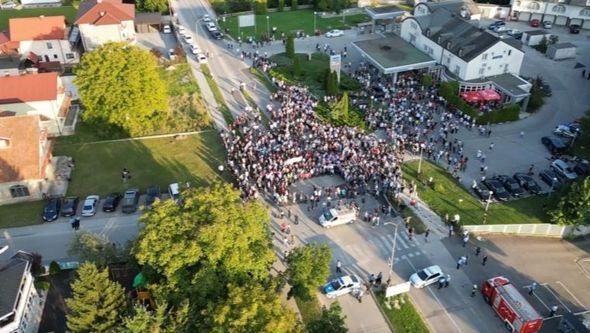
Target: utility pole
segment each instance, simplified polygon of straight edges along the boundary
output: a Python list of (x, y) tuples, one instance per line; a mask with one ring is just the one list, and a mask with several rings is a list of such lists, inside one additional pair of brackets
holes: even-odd
[(388, 281), (391, 281), (391, 278), (393, 274), (393, 268), (395, 257), (395, 252), (397, 241), (397, 235), (399, 224), (392, 222), (387, 222), (383, 224), (385, 225), (392, 224), (395, 226), (394, 233), (394, 240), (392, 245), (391, 256), (389, 262), (389, 274)]

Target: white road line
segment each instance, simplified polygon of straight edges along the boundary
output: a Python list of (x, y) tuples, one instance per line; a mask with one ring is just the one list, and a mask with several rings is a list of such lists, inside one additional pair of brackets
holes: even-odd
[(556, 283), (561, 285), (572, 297), (583, 309), (586, 309), (586, 307), (564, 284), (560, 281), (556, 281)]
[(417, 251), (413, 254), (416, 256), (420, 256), (421, 255), (421, 251)]
[(400, 259), (405, 260), (407, 260), (407, 256), (406, 255), (402, 255), (400, 258)]
[(405, 249), (409, 248), (409, 247), (401, 237), (398, 237), (397, 242), (402, 245), (403, 248)]
[[(459, 332), (463, 333), (462, 329), (461, 329), (453, 318), (443, 305), (439, 298), (436, 295), (432, 290), (431, 288), (427, 288), (430, 293), (432, 296), (442, 309), (446, 315)], [(412, 268), (415, 271), (417, 271), (416, 267), (415, 267), (409, 259), (406, 259), (408, 263)]]
[(588, 313), (590, 313), (590, 310), (586, 310), (581, 312), (575, 313), (573, 314), (577, 316), (581, 315), (584, 315)]
[(568, 306), (564, 304), (558, 296), (559, 295), (557, 295), (549, 288), (545, 286), (548, 291), (563, 305), (565, 309), (567, 309), (568, 312), (573, 312), (567, 307)]

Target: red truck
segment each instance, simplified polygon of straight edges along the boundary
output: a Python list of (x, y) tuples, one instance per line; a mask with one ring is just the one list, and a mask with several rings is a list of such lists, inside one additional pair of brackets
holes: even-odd
[(486, 302), (491, 305), (498, 315), (504, 322), (506, 326), (511, 332), (526, 333), (535, 333), (539, 332), (543, 322), (541, 315), (537, 312), (508, 279), (502, 276), (498, 276), (485, 281), (482, 286), (481, 291)]

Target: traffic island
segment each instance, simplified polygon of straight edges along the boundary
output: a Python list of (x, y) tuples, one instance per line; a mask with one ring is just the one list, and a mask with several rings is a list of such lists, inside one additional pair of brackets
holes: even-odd
[(421, 315), (416, 308), (409, 297), (404, 294), (397, 295), (387, 299), (385, 296), (384, 291), (376, 291), (378, 292), (372, 293), (376, 299), (380, 309), (393, 331), (397, 333), (428, 333), (430, 331)]

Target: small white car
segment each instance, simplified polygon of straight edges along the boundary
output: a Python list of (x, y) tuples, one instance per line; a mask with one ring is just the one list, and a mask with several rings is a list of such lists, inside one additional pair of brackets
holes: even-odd
[(333, 30), (331, 30), (326, 33), (325, 36), (329, 38), (343, 36), (344, 34), (345, 33), (341, 30), (335, 29)]
[(444, 276), (442, 271), (438, 265), (434, 265), (423, 269), (411, 275), (409, 280), (412, 285), (417, 288), (422, 288), (434, 283), (438, 281), (440, 278)]
[(96, 214), (98, 203), (100, 199), (98, 195), (89, 195), (91, 196), (87, 196), (83, 204), (83, 208), (81, 214), (82, 216), (87, 217), (93, 216)]
[(193, 44), (190, 44), (190, 50), (193, 55), (198, 55), (200, 52), (200, 50), (197, 45)]
[(175, 50), (173, 49), (169, 49), (168, 51), (168, 55), (170, 60), (175, 60), (176, 58)]
[(355, 275), (347, 275), (333, 280), (324, 285), (322, 289), (324, 293), (329, 298), (335, 298), (339, 296), (347, 294), (361, 287), (361, 280)]
[(185, 43), (189, 44), (193, 43), (193, 38), (190, 34), (186, 34), (184, 37), (184, 39)]
[(170, 34), (172, 31), (170, 25), (164, 25), (162, 31), (165, 34)]
[(543, 28), (546, 29), (551, 29), (552, 27), (552, 22), (548, 21), (544, 21), (543, 24)]
[(357, 216), (357, 213), (355, 209), (340, 209), (334, 208), (328, 210), (321, 215), (318, 220), (321, 226), (325, 228), (329, 228), (335, 226), (346, 224), (354, 223)]
[(207, 30), (211, 32), (217, 30), (217, 29), (216, 25), (212, 22), (207, 22), (206, 25)]
[(205, 14), (204, 16), (203, 14), (202, 20), (205, 22), (211, 22), (211, 19), (209, 15)]
[(577, 175), (573, 170), (567, 163), (560, 159), (557, 159), (551, 163), (551, 168), (554, 169), (557, 174), (563, 178), (569, 180), (575, 180), (577, 177)]
[(182, 26), (180, 24), (177, 28), (178, 32), (181, 36), (185, 36), (187, 34), (187, 30)]
[(201, 53), (197, 54), (197, 59), (199, 62), (199, 63), (203, 64), (208, 63), (208, 60), (205, 54)]
[(557, 135), (565, 137), (572, 138), (577, 137), (578, 133), (575, 129), (570, 126), (566, 125), (559, 125), (554, 129), (553, 133)]
[(181, 199), (180, 192), (180, 187), (179, 183), (173, 183), (168, 186), (168, 193), (170, 197), (175, 203), (179, 204)]

